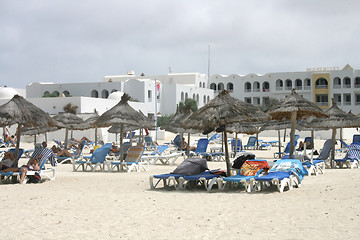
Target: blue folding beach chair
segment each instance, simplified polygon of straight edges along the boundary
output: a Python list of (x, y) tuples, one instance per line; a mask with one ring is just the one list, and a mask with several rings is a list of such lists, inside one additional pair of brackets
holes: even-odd
[(257, 138), (253, 136), (250, 136), (246, 145), (243, 146), (244, 149), (250, 149), (250, 148), (254, 149), (256, 148), (256, 144)]
[(345, 166), (346, 166), (352, 169), (355, 167), (359, 167), (360, 157), (360, 144), (358, 143), (353, 143), (349, 145), (346, 155), (343, 159), (335, 159), (334, 161), (338, 167), (339, 166), (341, 168)]

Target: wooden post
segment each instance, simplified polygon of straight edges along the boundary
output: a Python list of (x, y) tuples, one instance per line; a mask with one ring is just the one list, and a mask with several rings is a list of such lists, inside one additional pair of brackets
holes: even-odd
[(332, 141), (331, 156), (331, 167), (333, 167), (335, 156), (335, 150), (336, 134), (336, 128), (332, 128)]
[(229, 156), (229, 154), (227, 142), (227, 138), (226, 125), (223, 132), (224, 136), (225, 148), (225, 157), (227, 169), (227, 176), (231, 176), (231, 166)]
[(295, 147), (294, 141), (295, 135), (295, 129), (296, 123), (297, 113), (295, 110), (293, 113), (292, 111), (291, 120), (291, 124), (290, 141), (290, 148), (289, 159), (293, 159)]

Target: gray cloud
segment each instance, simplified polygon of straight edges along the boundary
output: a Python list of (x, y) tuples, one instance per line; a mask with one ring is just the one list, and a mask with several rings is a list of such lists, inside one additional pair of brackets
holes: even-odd
[(288, 1), (284, 0), (274, 1), (168, 1), (164, 0), (146, 1), (105, 1), (95, 0), (59, 1), (34, 0), (12, 1), (0, 0), (0, 85), (23, 87), (27, 84), (38, 81), (69, 82), (78, 82), (99, 81), (104, 75), (123, 74), (128, 70), (133, 70), (138, 74), (166, 74), (170, 65), (173, 72), (196, 72), (207, 73), (208, 44), (211, 44), (211, 73), (231, 74), (236, 73), (244, 74), (289, 71), (303, 71), (308, 67), (331, 66), (343, 66), (348, 63), (357, 69), (360, 61), (357, 55), (357, 43), (360, 21), (356, 15), (360, 4), (357, 0), (347, 1)]

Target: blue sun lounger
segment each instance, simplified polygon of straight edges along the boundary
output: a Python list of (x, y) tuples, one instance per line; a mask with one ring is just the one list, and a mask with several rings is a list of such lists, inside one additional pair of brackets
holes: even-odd
[(353, 143), (349, 145), (347, 152), (344, 158), (342, 159), (335, 159), (334, 161), (338, 167), (342, 168), (345, 166), (346, 166), (352, 169), (356, 167), (359, 167), (360, 155), (360, 144), (358, 143)]

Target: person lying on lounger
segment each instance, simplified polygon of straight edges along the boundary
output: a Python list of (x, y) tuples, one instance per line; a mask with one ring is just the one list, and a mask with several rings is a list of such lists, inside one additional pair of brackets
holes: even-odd
[(21, 172), (20, 179), (20, 184), (22, 184), (23, 183), (26, 176), (26, 173), (29, 171), (39, 171), (40, 169), (39, 163), (39, 159), (37, 159), (42, 157), (42, 155), (39, 155), (39, 156), (35, 158), (31, 158), (26, 165), (23, 165), (19, 168), (7, 168), (1, 172)]
[(0, 171), (2, 171), (6, 169), (11, 167), (13, 165), (14, 161), (15, 160), (14, 155), (12, 151), (9, 151), (4, 154), (3, 158), (0, 163)]
[(80, 143), (75, 151), (72, 153), (65, 149), (63, 149), (58, 152), (57, 151), (57, 156), (60, 157), (78, 157), (80, 154), (82, 150), (82, 146), (83, 147), (81, 143)]
[[(184, 137), (182, 143), (183, 141), (183, 143), (181, 147), (182, 150), (187, 150), (188, 145), (185, 140)], [(195, 151), (196, 149), (196, 147), (194, 146), (189, 146), (189, 150), (191, 151)]]

